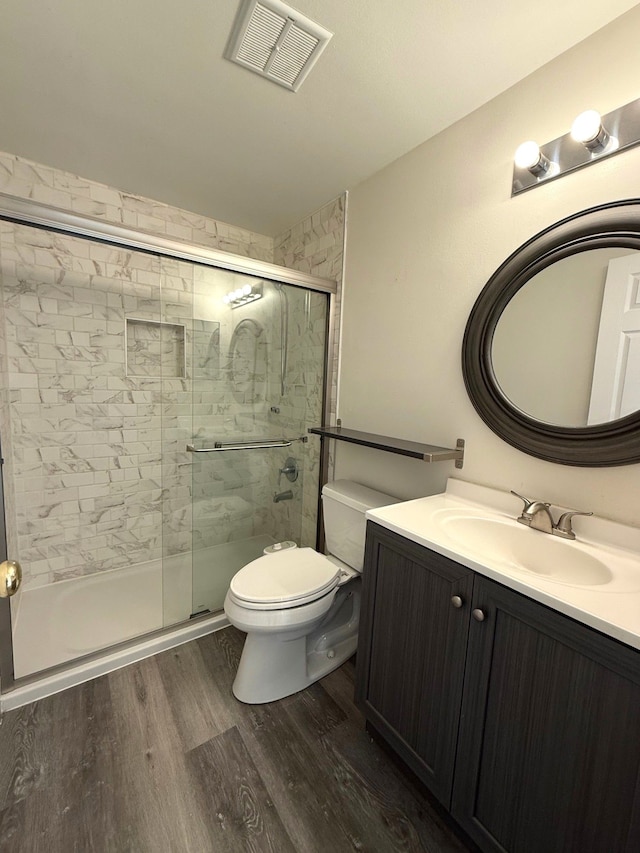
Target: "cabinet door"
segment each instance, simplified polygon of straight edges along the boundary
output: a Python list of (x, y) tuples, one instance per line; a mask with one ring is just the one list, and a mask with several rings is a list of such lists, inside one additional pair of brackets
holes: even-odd
[[(366, 717), (409, 766), (448, 808), (450, 803), (455, 747), (459, 719), (473, 573), (464, 567), (369, 522), (363, 579), (363, 600), (357, 661), (357, 699)], [(462, 598), (462, 606), (456, 607), (452, 602), (453, 595)]]
[(640, 850), (640, 653), (489, 580), (476, 577), (473, 606), (485, 614), (484, 622), (471, 618), (462, 715), (452, 810), (457, 820), (483, 850), (522, 853), (634, 853)]

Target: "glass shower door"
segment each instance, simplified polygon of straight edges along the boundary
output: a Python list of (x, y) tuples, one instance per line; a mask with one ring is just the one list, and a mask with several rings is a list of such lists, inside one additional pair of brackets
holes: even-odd
[[(193, 613), (221, 610), (231, 578), (244, 565), (262, 555), (265, 548), (278, 540), (273, 522), (272, 506), (275, 492), (269, 488), (277, 472), (277, 464), (285, 465), (282, 456), (284, 448), (277, 447), (261, 448), (257, 446), (243, 448), (240, 444), (237, 450), (223, 450), (198, 454), (193, 464), (194, 488), (193, 561)], [(282, 526), (288, 537), (298, 541), (301, 521), (301, 501), (293, 498), (293, 493), (291, 499), (282, 501), (278, 509), (289, 523)]]
[[(314, 437), (303, 443), (308, 427), (321, 421), (329, 296), (325, 293), (242, 275), (202, 263), (168, 255), (139, 234), (140, 249), (83, 235), (0, 221), (0, 413), (8, 554), (23, 565), (20, 591), (0, 609), (0, 629), (10, 653), (0, 659), (5, 684), (89, 656), (185, 622), (193, 613), (220, 611), (231, 576), (271, 543), (291, 539), (299, 545), (315, 545), (320, 441)], [(188, 443), (200, 448), (233, 442), (241, 447), (200, 454), (187, 452)]]
[(320, 446), (313, 436), (307, 442), (307, 428), (321, 421), (327, 327), (327, 294), (203, 267), (196, 272), (192, 348), (193, 369), (192, 500), (192, 614), (221, 610), (231, 577), (244, 565), (262, 555), (265, 546), (288, 539), (299, 545), (315, 545)]
[[(0, 424), (5, 461), (6, 519), (9, 553), (23, 565), (23, 584), (10, 603), (14, 672), (16, 680), (163, 628), (162, 583), (164, 469), (161, 462), (160, 438), (163, 377), (171, 366), (161, 355), (160, 336), (165, 327), (161, 301), (160, 257), (23, 225), (3, 223), (0, 229), (0, 336), (4, 339), (3, 370), (4, 401)], [(180, 335), (176, 325), (168, 324), (175, 340)]]

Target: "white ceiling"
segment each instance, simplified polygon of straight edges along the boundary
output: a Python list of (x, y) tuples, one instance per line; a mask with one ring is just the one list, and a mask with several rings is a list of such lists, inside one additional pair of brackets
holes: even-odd
[(581, 0), (394, 0), (294, 0), (292, 6), (336, 34), (297, 94), (282, 88), (222, 58), (240, 0), (3, 0), (0, 18), (0, 149), (272, 236), (465, 115), (635, 5), (631, 0), (610, 0), (606, 3)]

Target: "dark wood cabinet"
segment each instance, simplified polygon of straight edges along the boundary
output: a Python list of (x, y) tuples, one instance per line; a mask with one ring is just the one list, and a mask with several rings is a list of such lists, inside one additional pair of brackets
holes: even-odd
[[(453, 770), (460, 712), (469, 621), (468, 616), (474, 572), (369, 522), (366, 549), (360, 636), (367, 639), (358, 645), (357, 698), (365, 709), (366, 716), (400, 756), (447, 806), (450, 802)], [(456, 607), (451, 601), (457, 595), (462, 606)]]
[[(484, 851), (515, 853), (636, 853), (640, 850), (640, 653), (516, 592), (487, 579), (419, 545), (369, 522), (363, 584), (363, 607), (357, 669), (357, 698), (368, 721), (447, 807), (464, 830)], [(463, 606), (452, 607), (451, 596), (460, 594)]]

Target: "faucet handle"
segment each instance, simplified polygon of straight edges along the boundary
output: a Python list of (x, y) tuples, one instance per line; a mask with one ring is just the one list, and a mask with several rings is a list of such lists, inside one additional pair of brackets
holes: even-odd
[(521, 499), (524, 503), (523, 513), (527, 511), (529, 506), (531, 506), (532, 501), (529, 499), (521, 495), (513, 490), (511, 490), (511, 494)]
[(571, 518), (576, 515), (592, 516), (594, 512), (574, 511), (567, 511), (561, 515), (556, 525), (554, 532), (558, 535), (570, 539), (575, 539), (575, 534), (572, 529)]
[(282, 475), (284, 474), (290, 482), (294, 482), (298, 479), (299, 470), (297, 461), (292, 457), (288, 457), (285, 461), (284, 467), (279, 469), (278, 483), (278, 487), (280, 487)]
[(527, 498), (512, 490), (511, 489), (511, 494), (521, 499), (524, 503), (523, 513), (529, 513), (532, 507), (536, 505), (542, 505), (545, 507), (549, 508), (551, 504), (547, 502), (535, 500), (531, 500)]
[(537, 510), (541, 506), (548, 508), (552, 505), (549, 502), (537, 500), (531, 500), (511, 490), (511, 494), (521, 499), (524, 503), (523, 513), (529, 513), (534, 506)]

